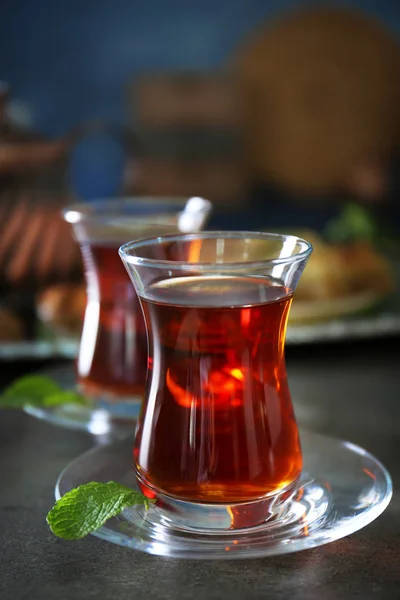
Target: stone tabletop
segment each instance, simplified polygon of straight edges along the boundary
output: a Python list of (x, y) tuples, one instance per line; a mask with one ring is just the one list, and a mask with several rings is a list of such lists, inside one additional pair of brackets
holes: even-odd
[[(260, 600), (264, 599), (323, 600), (371, 599), (396, 600), (400, 599), (400, 496), (397, 490), (400, 484), (400, 339), (387, 341), (366, 341), (357, 345), (340, 345), (294, 348), (288, 354), (288, 372), (298, 420), (301, 426), (349, 440), (364, 447), (377, 456), (391, 472), (395, 489), (394, 498), (384, 514), (366, 528), (340, 541), (312, 550), (271, 558), (241, 561), (189, 561), (155, 557), (112, 545), (90, 536), (78, 542), (67, 542), (55, 538), (47, 528), (45, 517), (54, 500), (54, 484), (60, 472), (72, 459), (99, 442), (88, 434), (70, 431), (41, 422), (21, 412), (0, 411), (0, 600), (174, 600)], [(0, 379), (2, 385), (17, 375), (38, 366), (22, 364), (11, 366), (2, 364)]]

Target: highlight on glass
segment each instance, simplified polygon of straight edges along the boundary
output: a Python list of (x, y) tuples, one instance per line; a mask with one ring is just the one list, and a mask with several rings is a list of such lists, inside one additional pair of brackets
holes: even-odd
[(98, 401), (111, 412), (117, 409), (118, 403), (123, 403), (123, 414), (136, 416), (143, 395), (147, 364), (147, 339), (142, 313), (137, 297), (118, 255), (118, 247), (128, 240), (183, 231), (197, 231), (203, 227), (212, 205), (202, 198), (137, 198), (99, 200), (85, 204), (71, 205), (64, 210), (64, 217), (73, 227), (76, 239), (80, 245), (85, 272), (87, 300), (77, 365), (78, 386), (86, 396)]
[(187, 235), (170, 235), (127, 243), (120, 248), (120, 256), (131, 278), (143, 309), (149, 344), (148, 373), (144, 399), (138, 423), (134, 451), (136, 476), (143, 493), (158, 500), (158, 505), (181, 526), (198, 529), (231, 529), (255, 526), (278, 514), (295, 493), (302, 467), (301, 446), (286, 375), (284, 349), (287, 321), (294, 291), (312, 249), (310, 244), (296, 236), (249, 232), (203, 232)]

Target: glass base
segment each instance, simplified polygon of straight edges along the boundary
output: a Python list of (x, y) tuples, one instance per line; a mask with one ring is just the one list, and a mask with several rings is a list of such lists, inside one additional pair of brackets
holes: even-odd
[[(304, 467), (295, 495), (288, 500), (273, 517), (255, 526), (236, 529), (227, 528), (228, 522), (214, 521), (205, 518), (193, 528), (193, 520), (187, 521), (187, 510), (191, 509), (194, 517), (199, 505), (185, 502), (185, 520), (170, 507), (152, 506), (148, 511), (141, 505), (130, 508), (106, 523), (94, 535), (109, 542), (153, 554), (178, 558), (201, 559), (223, 559), (263, 557), (298, 551), (319, 546), (344, 537), (362, 528), (378, 517), (388, 505), (392, 494), (392, 484), (388, 472), (373, 456), (355, 445), (314, 433), (302, 431), (301, 436), (303, 449)], [(73, 488), (90, 481), (116, 481), (138, 490), (133, 470), (132, 439), (125, 439), (95, 448), (79, 457), (62, 472), (56, 487), (57, 499)]]
[[(161, 508), (164, 524), (172, 524), (188, 531), (218, 532), (223, 530), (228, 531), (258, 526), (270, 520), (280, 518), (295, 495), (298, 487), (298, 479), (278, 492), (250, 502), (240, 502), (228, 504), (218, 503), (205, 503), (186, 501), (158, 492), (154, 493), (152, 489), (145, 485), (150, 492), (149, 497), (157, 497), (157, 507)], [(143, 491), (143, 481), (140, 486)]]
[[(105, 396), (92, 399), (90, 405), (85, 406), (69, 404), (51, 407), (42, 407), (28, 406), (24, 408), (25, 412), (39, 419), (70, 429), (87, 431), (95, 435), (115, 434), (131, 430), (135, 426), (142, 400), (140, 396), (136, 397), (116, 398), (110, 399)], [(76, 379), (73, 365), (69, 364), (50, 368), (39, 373), (53, 379), (62, 387), (66, 389), (76, 389)]]

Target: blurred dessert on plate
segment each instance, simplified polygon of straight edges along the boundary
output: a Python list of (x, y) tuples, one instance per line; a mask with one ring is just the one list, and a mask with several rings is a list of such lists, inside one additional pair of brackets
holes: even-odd
[(295, 300), (291, 309), (290, 324), (300, 324), (334, 319), (357, 314), (368, 310), (377, 305), (393, 292), (395, 283), (391, 265), (387, 259), (377, 250), (372, 242), (365, 240), (342, 243), (330, 243), (314, 232), (303, 231), (298, 233), (313, 244), (314, 249), (295, 294)]
[(42, 323), (46, 325), (55, 335), (77, 338), (80, 336), (83, 321), (83, 317), (86, 304), (86, 293), (84, 283), (60, 283), (46, 288), (38, 294), (36, 303), (38, 316)]

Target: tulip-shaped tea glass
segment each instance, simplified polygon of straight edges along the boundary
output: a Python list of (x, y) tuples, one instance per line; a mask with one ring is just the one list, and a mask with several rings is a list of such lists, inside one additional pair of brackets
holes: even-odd
[(128, 243), (121, 247), (120, 254), (135, 287), (144, 313), (149, 345), (148, 373), (144, 400), (139, 417), (134, 452), (136, 475), (140, 488), (147, 497), (157, 499), (161, 520), (191, 530), (229, 530), (253, 527), (279, 516), (296, 491), (302, 468), (302, 454), (298, 431), (287, 381), (284, 352), (286, 326), (293, 294), (312, 249), (308, 242), (293, 236), (248, 232), (203, 232), (189, 235), (171, 235)]
[(85, 269), (87, 300), (77, 365), (78, 386), (87, 397), (96, 401), (96, 406), (105, 409), (108, 413), (117, 417), (136, 417), (143, 394), (147, 367), (147, 337), (141, 309), (135, 292), (118, 255), (118, 247), (127, 240), (182, 231), (197, 231), (202, 228), (212, 206), (208, 201), (198, 198), (185, 199), (169, 198), (130, 198), (124, 199), (101, 200), (87, 204), (78, 204), (67, 207), (63, 216), (73, 226), (76, 239), (80, 246)]

